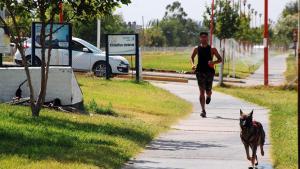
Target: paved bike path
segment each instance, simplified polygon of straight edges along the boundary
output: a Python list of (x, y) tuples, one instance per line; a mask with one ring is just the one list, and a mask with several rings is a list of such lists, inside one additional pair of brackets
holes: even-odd
[[(187, 118), (182, 120), (177, 124), (172, 126), (169, 132), (162, 134), (148, 145), (144, 151), (125, 165), (123, 169), (247, 169), (250, 164), (246, 159), (245, 151), (239, 136), (240, 132), (239, 123), (239, 109), (242, 108), (245, 112), (249, 112), (254, 108), (254, 119), (262, 123), (266, 132), (266, 136), (269, 137), (268, 126), (269, 126), (268, 115), (268, 110), (258, 106), (224, 94), (216, 92), (213, 95), (212, 102), (207, 108), (208, 118), (204, 119), (200, 117), (200, 105), (198, 100), (199, 92), (195, 81), (191, 81), (187, 84), (177, 83), (152, 83), (155, 85), (165, 89), (178, 96), (191, 102), (194, 107), (193, 113)], [(258, 154), (260, 164), (259, 169), (272, 169), (269, 153), (270, 143), (267, 137), (265, 148), (265, 156), (262, 158), (259, 152)]]

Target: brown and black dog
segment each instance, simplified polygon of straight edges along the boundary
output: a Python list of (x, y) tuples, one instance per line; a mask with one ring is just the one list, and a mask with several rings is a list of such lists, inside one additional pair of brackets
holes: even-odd
[[(241, 131), (240, 136), (243, 143), (245, 147), (247, 158), (250, 162), (251, 160), (252, 167), (249, 168), (254, 168), (258, 165), (258, 161), (256, 153), (257, 151), (257, 147), (260, 146), (261, 154), (263, 156), (264, 156), (264, 152), (263, 148), (265, 141), (265, 133), (262, 124), (253, 120), (253, 110), (248, 114), (244, 114), (241, 109), (240, 112), (240, 123)], [(250, 157), (249, 151), (249, 147), (251, 148), (252, 152), (252, 156)]]

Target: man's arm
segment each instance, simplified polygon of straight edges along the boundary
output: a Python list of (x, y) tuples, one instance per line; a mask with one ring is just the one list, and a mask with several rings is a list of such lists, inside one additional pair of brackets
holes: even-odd
[(212, 48), (213, 55), (217, 57), (217, 60), (212, 62), (214, 63), (212, 64), (217, 64), (221, 63), (223, 59), (222, 58), (218, 52), (216, 48)]
[(191, 61), (190, 59), (192, 66), (192, 70), (195, 70), (196, 68), (194, 61), (195, 58), (198, 52), (197, 48), (195, 47), (193, 50), (191, 57)]

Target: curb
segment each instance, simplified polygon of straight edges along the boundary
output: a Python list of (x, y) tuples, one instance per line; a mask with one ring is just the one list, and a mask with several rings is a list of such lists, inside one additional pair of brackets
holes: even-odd
[[(159, 81), (174, 82), (184, 83), (188, 83), (188, 79), (182, 78), (170, 77), (154, 76), (143, 76), (142, 79), (145, 80)], [(134, 79), (135, 77), (131, 75), (118, 75), (115, 77), (119, 78), (126, 79)]]

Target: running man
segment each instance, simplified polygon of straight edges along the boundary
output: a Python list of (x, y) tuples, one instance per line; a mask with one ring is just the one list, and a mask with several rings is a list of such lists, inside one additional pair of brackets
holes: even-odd
[[(211, 100), (212, 90), (213, 81), (215, 73), (214, 65), (222, 62), (222, 58), (218, 52), (216, 48), (211, 48), (211, 47), (208, 43), (208, 33), (206, 32), (201, 32), (199, 37), (200, 41), (200, 45), (194, 48), (193, 52), (191, 56), (192, 70), (195, 71), (197, 79), (200, 92), (200, 96), (199, 98), (202, 109), (202, 113), (200, 114), (203, 118), (207, 118), (206, 117), (205, 103), (209, 104)], [(196, 56), (197, 54), (198, 56), (198, 63), (196, 67), (194, 61), (194, 60)], [(217, 57), (217, 61), (213, 61), (213, 56)], [(206, 100), (205, 97), (205, 92), (206, 94)]]

